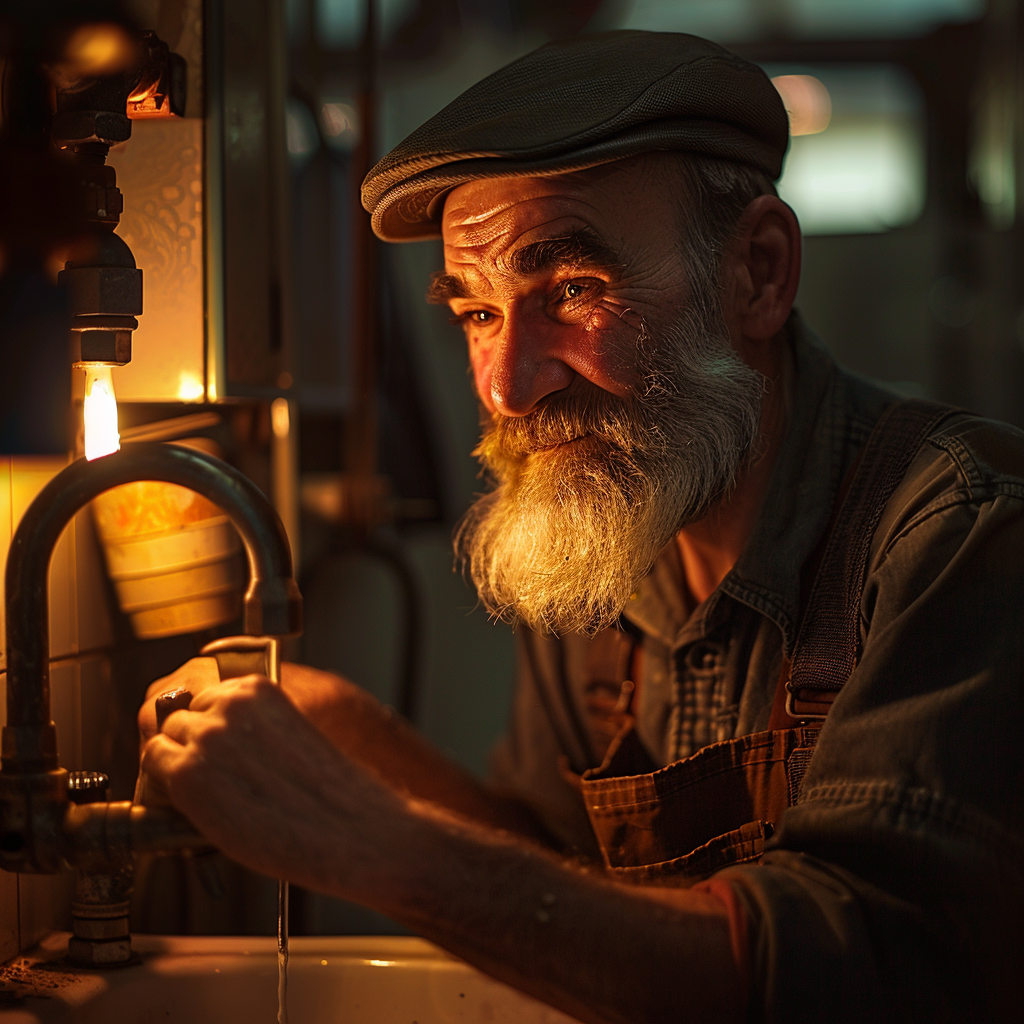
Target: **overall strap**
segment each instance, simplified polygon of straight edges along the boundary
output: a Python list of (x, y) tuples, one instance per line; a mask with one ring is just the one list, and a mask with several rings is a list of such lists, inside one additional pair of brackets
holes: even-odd
[(834, 699), (854, 669), (860, 656), (859, 608), (871, 543), (884, 509), (922, 445), (939, 423), (960, 410), (920, 400), (898, 400), (887, 407), (877, 422), (859, 456), (845, 496), (828, 537), (795, 644), (787, 690), (786, 712), (794, 719), (824, 719)]

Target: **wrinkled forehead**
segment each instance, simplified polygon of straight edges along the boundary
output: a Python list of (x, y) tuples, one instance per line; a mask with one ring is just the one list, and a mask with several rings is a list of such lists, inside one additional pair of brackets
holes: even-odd
[(442, 219), (442, 234), (447, 268), (460, 264), (498, 261), (502, 254), (535, 241), (584, 230), (600, 238), (617, 250), (627, 251), (642, 237), (650, 244), (652, 230), (675, 232), (674, 202), (677, 193), (664, 173), (657, 173), (650, 160), (628, 160), (569, 174), (546, 177), (517, 177), (480, 179), (458, 186), (446, 198)]

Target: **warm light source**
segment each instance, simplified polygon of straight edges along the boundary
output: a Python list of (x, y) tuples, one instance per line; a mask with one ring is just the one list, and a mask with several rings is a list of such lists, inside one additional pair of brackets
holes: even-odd
[(284, 398), (276, 398), (271, 405), (271, 424), (275, 438), (287, 439), (290, 429), (290, 413), (288, 400)]
[(111, 367), (105, 364), (93, 363), (85, 365), (86, 380), (84, 404), (84, 439), (85, 457), (90, 460), (113, 453), (120, 448), (117, 418), (117, 406), (113, 388)]
[(68, 39), (64, 48), (62, 69), (78, 77), (109, 75), (125, 69), (132, 61), (135, 49), (134, 41), (123, 26), (113, 23), (89, 23), (77, 27)]
[(189, 371), (182, 371), (179, 376), (179, 384), (177, 394), (179, 400), (185, 402), (195, 402), (202, 401), (205, 396), (205, 388), (203, 382), (196, 373)]
[(822, 82), (814, 76), (800, 74), (774, 77), (772, 81), (782, 98), (790, 119), (790, 135), (795, 136), (816, 134), (825, 130), (830, 123), (832, 112), (831, 99), (828, 90)]
[(783, 175), (778, 184), (779, 196), (794, 209), (805, 235), (884, 232), (913, 222), (923, 211), (926, 191), (926, 157), (923, 98), (915, 81), (903, 68), (881, 63), (858, 65), (823, 65), (792, 74), (782, 65), (777, 76), (766, 68), (783, 99), (791, 120), (792, 138)]

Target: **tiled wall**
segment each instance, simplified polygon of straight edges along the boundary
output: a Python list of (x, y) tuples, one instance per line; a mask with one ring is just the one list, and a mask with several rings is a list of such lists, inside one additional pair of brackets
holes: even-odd
[[(51, 712), (57, 729), (61, 766), (70, 769), (103, 767), (110, 708), (113, 697), (108, 663), (104, 653), (111, 643), (111, 627), (103, 595), (101, 561), (87, 513), (82, 513), (62, 536), (54, 553), (50, 573)], [(56, 876), (14, 875), (0, 870), (0, 962), (7, 959), (56, 928), (67, 928), (72, 878), (70, 871)], [(0, 457), (0, 559), (4, 564), (13, 530), (37, 493), (66, 462), (58, 458)], [(6, 721), (6, 644), (2, 612), (4, 595), (0, 595), (0, 721)]]

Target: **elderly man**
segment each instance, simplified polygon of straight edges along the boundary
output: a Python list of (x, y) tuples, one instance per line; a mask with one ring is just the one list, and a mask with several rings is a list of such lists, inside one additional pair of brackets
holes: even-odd
[(368, 175), (363, 197), (380, 237), (400, 241), (442, 234), (446, 264), (430, 289), (463, 326), (484, 423), (478, 454), (494, 482), (461, 523), (456, 544), (489, 610), (521, 625), (521, 671), (512, 724), (487, 786), (468, 777), (362, 692), (336, 677), (290, 665), (283, 693), (256, 676), (215, 685), (211, 663), (194, 660), (151, 692), (185, 682), (197, 695), (155, 735), (152, 701), (143, 710), (144, 762), (193, 822), (227, 853), (253, 868), (380, 909), (488, 972), (586, 1021), (995, 1020), (1012, 1014), (1011, 966), (1020, 959), (1024, 805), (1018, 743), (1024, 658), (1024, 442), (1017, 431), (938, 406), (905, 402), (836, 368), (791, 312), (801, 263), (798, 223), (773, 190), (787, 143), (786, 111), (763, 72), (711, 43), (688, 36), (623, 32), (548, 45), (477, 84), (404, 142)]

